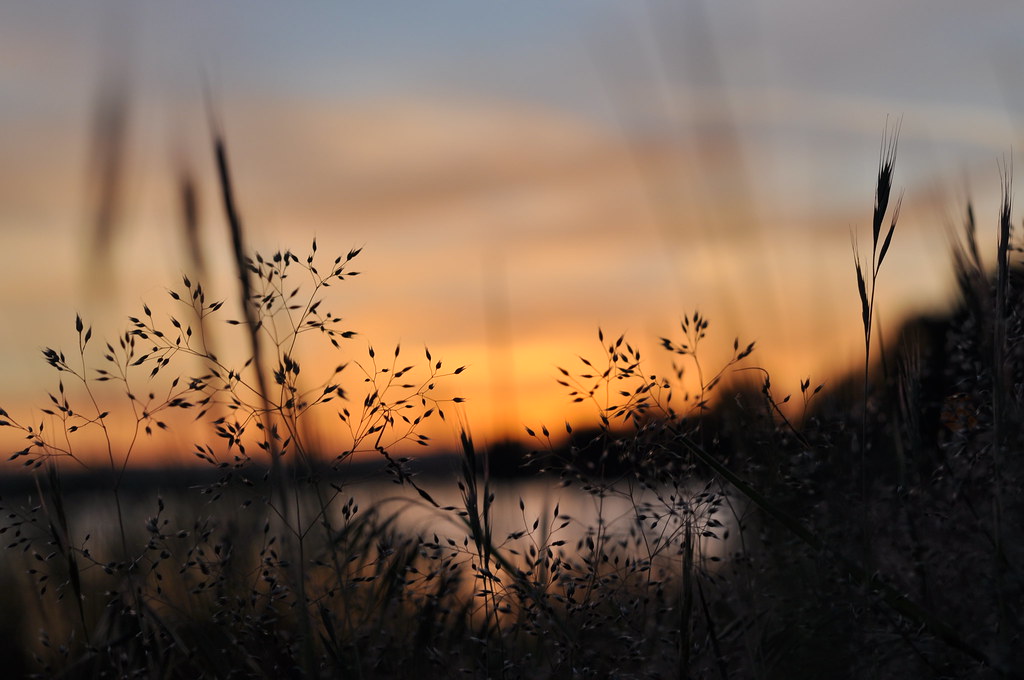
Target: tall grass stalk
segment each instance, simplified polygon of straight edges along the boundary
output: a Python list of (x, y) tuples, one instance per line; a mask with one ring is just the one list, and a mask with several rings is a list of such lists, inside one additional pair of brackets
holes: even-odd
[(271, 464), (271, 480), (277, 499), (277, 508), (284, 526), (281, 538), (292, 574), (291, 585), (296, 589), (297, 613), (299, 619), (305, 672), (311, 678), (315, 672), (315, 664), (311, 624), (306, 591), (305, 559), (296, 521), (299, 510), (298, 501), (289, 494), (289, 484), (282, 462), (282, 453), (273, 410), (269, 399), (270, 391), (264, 364), (260, 329), (262, 324), (254, 304), (250, 274), (250, 265), (247, 259), (242, 222), (237, 210), (223, 133), (211, 112), (210, 119), (215, 157), (225, 213), (230, 230), (233, 260), (238, 273), (240, 302), (252, 351), (252, 363), (262, 404), (262, 426), (265, 436), (265, 449), (269, 455)]
[(872, 218), (872, 243), (871, 258), (867, 264), (870, 277), (865, 277), (861, 256), (855, 240), (853, 245), (857, 286), (860, 300), (863, 332), (864, 356), (861, 427), (859, 444), (862, 515), (862, 537), (864, 554), (868, 557), (871, 553), (870, 529), (868, 511), (868, 471), (867, 467), (868, 435), (868, 410), (870, 398), (870, 375), (872, 368), (872, 340), (875, 316), (875, 296), (879, 272), (890, 247), (902, 204), (902, 195), (898, 198), (892, 211), (888, 229), (882, 239), (882, 231), (889, 209), (900, 126), (898, 121), (891, 135), (883, 135), (876, 184), (874, 208)]
[(992, 337), (992, 400), (993, 426), (992, 456), (993, 492), (992, 496), (994, 549), (994, 578), (995, 598), (999, 608), (1000, 634), (1004, 648), (1012, 645), (1008, 633), (1011, 627), (1006, 599), (1005, 581), (1007, 577), (1003, 522), (1004, 510), (1004, 485), (1003, 460), (1006, 443), (1006, 398), (1010, 390), (1007, 374), (1007, 322), (1011, 311), (1007, 308), (1009, 297), (1009, 278), (1011, 245), (1012, 157), (1010, 166), (1001, 168), (1001, 203), (998, 226), (996, 282)]

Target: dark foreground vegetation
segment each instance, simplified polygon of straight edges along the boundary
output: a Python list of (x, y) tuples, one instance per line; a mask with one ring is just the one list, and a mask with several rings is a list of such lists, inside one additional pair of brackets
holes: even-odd
[[(31, 486), (3, 498), (2, 539), (9, 550), (0, 567), (0, 653), (6, 677), (275, 678), (481, 677), (528, 678), (742, 678), (1019, 677), (1022, 659), (1022, 395), (1024, 391), (1023, 277), (1013, 270), (1009, 186), (1005, 188), (994, 273), (981, 264), (972, 217), (954, 259), (962, 300), (948, 317), (910, 321), (882, 353), (874, 336), (874, 291), (895, 231), (899, 203), (891, 201), (895, 139), (880, 161), (870, 250), (850, 273), (860, 292), (865, 354), (864, 373), (825, 391), (805, 380), (789, 397), (749, 362), (753, 346), (735, 341), (733, 359), (714, 369), (701, 363), (700, 345), (714, 340), (701, 314), (685, 316), (678, 336), (661, 342), (680, 362), (673, 376), (652, 376), (629, 339), (600, 336), (602, 354), (556, 376), (571, 399), (593, 403), (597, 430), (531, 430), (530, 479), (547, 475), (594, 498), (591, 519), (521, 503), (518, 529), (496, 532), (494, 471), (524, 471), (508, 464), (515, 447), (485, 457), (465, 434), (452, 485), (457, 503), (439, 502), (409, 461), (390, 453), (398, 442), (427, 442), (421, 427), (430, 419), (451, 418), (453, 398), (443, 396), (455, 373), (428, 351), (408, 362), (400, 348), (355, 358), (348, 328), (322, 305), (327, 288), (346, 279), (355, 253), (322, 260), (314, 242), (308, 255), (247, 256), (222, 142), (216, 138), (216, 155), (239, 275), (238, 319), (231, 321), (249, 359), (235, 363), (213, 347), (223, 306), (187, 277), (171, 295), (178, 308), (171, 316), (145, 308), (118, 340), (103, 344), (77, 319), (78, 348), (43, 352), (59, 376), (48, 407), (40, 416), (0, 409), (1, 425), (21, 431), (27, 443), (7, 464), (27, 468)], [(183, 417), (206, 425), (193, 451), (209, 468), (208, 478), (165, 497), (135, 498), (141, 486), (127, 477), (135, 439), (179, 426)], [(352, 495), (363, 478), (350, 463), (368, 452), (411, 495), (403, 507), (359, 506)], [(68, 475), (88, 437), (104, 446), (106, 481), (84, 501)], [(337, 347), (338, 368), (324, 377), (301, 372), (302, 345), (311, 340)], [(335, 412), (337, 451), (317, 447), (307, 422), (313, 411)], [(397, 520), (411, 504), (449, 528), (410, 531)], [(782, 403), (802, 400), (804, 417), (787, 419)], [(111, 426), (114, 408), (128, 414), (128, 430)]]

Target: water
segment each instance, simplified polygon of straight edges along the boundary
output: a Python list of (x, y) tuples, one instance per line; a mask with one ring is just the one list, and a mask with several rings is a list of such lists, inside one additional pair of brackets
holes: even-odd
[[(531, 478), (492, 483), (493, 500), (490, 509), (494, 544), (521, 552), (557, 541), (560, 554), (570, 557), (593, 550), (592, 545), (600, 542), (603, 549), (636, 559), (649, 558), (653, 552), (669, 558), (678, 553), (688, 521), (694, 530), (698, 557), (710, 568), (724, 560), (738, 548), (736, 499), (722, 495), (718, 489), (700, 484), (654, 489), (621, 483), (602, 489), (585, 490), (576, 485), (566, 486), (556, 479)], [(455, 481), (434, 481), (420, 485), (441, 507), (432, 506), (411, 487), (379, 482), (354, 486), (342, 496), (350, 496), (361, 509), (374, 508), (384, 516), (395, 515), (397, 528), (406, 532), (462, 542), (467, 536), (464, 501)], [(335, 521), (341, 521), (341, 502), (333, 511)]]
[[(736, 499), (723, 494), (717, 487), (697, 483), (653, 489), (623, 482), (589, 490), (547, 476), (494, 482), (490, 488), (493, 498), (489, 507), (493, 543), (515, 562), (532, 548), (537, 551), (549, 549), (565, 560), (600, 553), (638, 560), (678, 560), (688, 524), (694, 534), (697, 562), (713, 570), (738, 549), (737, 514), (742, 512)], [(121, 493), (120, 513), (111, 491), (79, 491), (67, 494), (65, 503), (72, 543), (103, 560), (103, 555), (118, 552), (122, 525), (129, 545), (143, 549), (154, 526), (163, 534), (226, 535), (234, 542), (259, 539), (264, 524), (273, 517), (258, 489), (239, 485), (215, 500), (216, 493), (203, 493), (200, 487), (178, 488), (161, 493), (128, 489)], [(374, 514), (378, 520), (390, 519), (392, 529), (403, 535), (461, 544), (471, 536), (465, 519), (465, 501), (455, 479), (429, 478), (417, 483), (438, 505), (429, 504), (411, 485), (398, 485), (380, 477), (341, 486), (340, 491), (327, 487), (320, 499), (306, 491), (301, 503), (300, 525), (314, 536), (320, 529), (318, 515), (324, 502), (333, 527), (341, 529), (349, 518)], [(23, 535), (38, 537), (26, 556), (35, 551), (45, 554), (49, 531), (46, 509), (53, 511), (53, 502), (40, 504), (34, 495), (19, 499), (5, 497), (5, 507), (37, 521), (23, 525)]]

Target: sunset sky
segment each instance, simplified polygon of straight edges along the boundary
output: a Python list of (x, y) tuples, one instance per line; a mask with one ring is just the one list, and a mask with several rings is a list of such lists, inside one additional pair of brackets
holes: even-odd
[[(555, 382), (556, 368), (599, 353), (597, 326), (643, 347), (653, 370), (668, 370), (656, 338), (677, 335), (680, 316), (699, 308), (710, 321), (708, 362), (713, 364), (735, 337), (759, 344), (752, 361), (770, 370), (779, 392), (797, 391), (800, 378), (829, 381), (857, 363), (861, 350), (850, 232), (869, 242), (874, 177), (883, 134), (901, 121), (895, 185), (905, 193), (902, 217), (879, 287), (880, 319), (889, 328), (910, 312), (946, 305), (950, 289), (948, 229), (961, 223), (968, 196), (975, 202), (985, 245), (994, 241), (999, 162), (1020, 146), (1024, 101), (1024, 7), (997, 0), (816, 3), (787, 0), (754, 3), (581, 1), (324, 3), (236, 2), (115, 3), (12, 0), (0, 6), (0, 226), (5, 264), (0, 271), (0, 405), (12, 412), (43, 405), (56, 378), (38, 354), (43, 346), (73, 347), (75, 313), (89, 319), (100, 338), (114, 337), (143, 303), (161, 301), (189, 267), (181, 235), (176, 175), (184, 165), (198, 177), (206, 253), (220, 273), (209, 285), (216, 297), (233, 297), (225, 225), (216, 190), (203, 95), (204, 80), (225, 131), (250, 246), (265, 251), (289, 248), (303, 255), (315, 235), (324, 254), (364, 248), (354, 267), (364, 274), (337, 288), (326, 303), (360, 333), (345, 349), (357, 357), (367, 346), (423, 348), (469, 370), (444, 385), (467, 399), (464, 417), (482, 440), (584, 417)], [(123, 191), (112, 224), (112, 247), (99, 258), (92, 256), (98, 169), (95, 128), (103, 91), (125, 96)], [(333, 365), (337, 358), (312, 352), (309, 364)]]

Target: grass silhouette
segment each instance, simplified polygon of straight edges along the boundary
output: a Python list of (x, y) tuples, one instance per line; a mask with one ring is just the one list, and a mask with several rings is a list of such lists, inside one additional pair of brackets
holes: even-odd
[[(58, 374), (57, 388), (37, 418), (0, 410), (0, 425), (21, 432), (28, 444), (9, 458), (27, 470), (30, 490), (3, 500), (3, 648), (14, 675), (75, 678), (584, 677), (1019, 677), (1022, 616), (1021, 400), (1024, 393), (1024, 324), (1019, 310), (1024, 277), (1014, 268), (1009, 177), (1005, 182), (994, 277), (982, 267), (970, 209), (963, 243), (953, 254), (963, 303), (946, 318), (908, 322), (889, 356), (871, 349), (876, 281), (897, 225), (898, 199), (883, 237), (894, 174), (896, 132), (884, 145), (877, 178), (870, 266), (855, 260), (865, 343), (864, 374), (826, 390), (801, 381), (802, 419), (787, 418), (767, 372), (748, 363), (755, 345), (734, 340), (731, 358), (711, 369), (700, 358), (711, 324), (698, 312), (682, 317), (680, 339), (659, 339), (678, 362), (667, 377), (652, 373), (631, 341), (597, 334), (602, 354), (556, 376), (570, 400), (593, 404), (596, 428), (566, 426), (564, 441), (545, 426), (526, 430), (534, 445), (526, 467), (533, 480), (556, 480), (593, 500), (592, 519), (518, 501), (521, 527), (498, 530), (498, 485), (489, 455), (463, 430), (459, 464), (447, 480), (426, 481), (394, 448), (401, 442), (429, 443), (420, 428), (462, 398), (443, 396), (440, 385), (459, 374), (426, 350), (420, 360), (407, 360), (400, 347), (355, 359), (349, 324), (329, 310), (329, 289), (346, 281), (359, 250), (324, 260), (314, 240), (304, 257), (289, 251), (249, 255), (234, 196), (223, 135), (215, 130), (213, 143), (238, 277), (238, 319), (223, 319), (230, 308), (188, 277), (169, 295), (179, 311), (167, 315), (145, 306), (115, 342), (99, 343), (83, 319), (76, 317), (77, 350), (46, 349), (42, 355)], [(201, 423), (194, 454), (210, 470), (205, 482), (165, 498), (127, 482), (138, 441), (189, 421)], [(380, 473), (410, 492), (400, 502), (360, 504), (355, 459), (375, 455)], [(88, 466), (85, 441), (101, 443), (107, 460), (101, 486), (85, 494), (68, 490), (68, 463)], [(325, 343), (345, 359), (325, 377), (302, 371), (307, 342)], [(306, 422), (325, 409), (337, 415), (334, 453), (315, 446)], [(412, 508), (431, 523), (417, 531), (401, 520)], [(248, 347), (235, 358), (212, 351), (214, 335), (220, 347)], [(117, 408), (133, 424), (124, 431), (111, 424)]]

